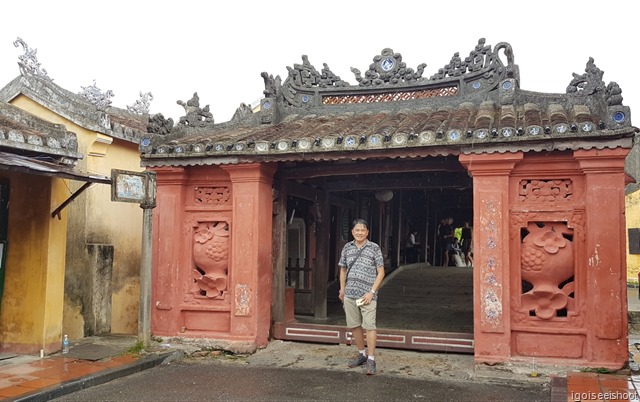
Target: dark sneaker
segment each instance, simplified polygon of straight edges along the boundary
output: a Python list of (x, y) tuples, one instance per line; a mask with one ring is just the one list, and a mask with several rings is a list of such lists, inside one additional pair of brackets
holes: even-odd
[(348, 365), (349, 368), (352, 368), (360, 366), (366, 363), (367, 361), (367, 356), (364, 355), (360, 353), (358, 353), (358, 356), (354, 359), (349, 362)]
[(374, 375), (376, 372), (376, 364), (375, 360), (367, 359), (366, 365), (367, 373), (365, 374), (370, 375)]

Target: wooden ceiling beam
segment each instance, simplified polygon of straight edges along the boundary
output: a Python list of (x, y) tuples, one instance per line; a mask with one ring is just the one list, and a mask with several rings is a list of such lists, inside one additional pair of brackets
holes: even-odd
[(455, 159), (420, 159), (414, 160), (391, 161), (387, 160), (381, 161), (355, 161), (348, 163), (337, 163), (333, 162), (323, 163), (317, 163), (307, 166), (288, 166), (282, 168), (283, 177), (287, 179), (305, 179), (321, 177), (352, 175), (355, 173), (360, 174), (396, 173), (419, 172), (466, 172), (463, 166)]
[(472, 178), (465, 175), (439, 175), (441, 176), (422, 177), (418, 178), (414, 177), (405, 178), (393, 177), (386, 178), (374, 177), (365, 177), (350, 179), (332, 181), (323, 183), (322, 186), (326, 191), (332, 192), (378, 190), (415, 189), (447, 189), (468, 188), (472, 188)]
[[(292, 196), (310, 201), (314, 201), (318, 199), (324, 199), (324, 191), (320, 190), (308, 185), (299, 183), (292, 181), (285, 181), (285, 191), (288, 196)], [(343, 208), (351, 209), (355, 208), (355, 202), (351, 200), (339, 196), (335, 195), (330, 195), (330, 204), (342, 207)]]

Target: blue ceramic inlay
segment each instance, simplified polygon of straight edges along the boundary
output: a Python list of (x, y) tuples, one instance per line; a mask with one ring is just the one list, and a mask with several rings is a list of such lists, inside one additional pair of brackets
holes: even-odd
[(385, 57), (380, 63), (382, 70), (387, 72), (393, 69), (395, 64), (395, 60), (394, 59), (390, 57)]
[(617, 123), (622, 123), (626, 120), (626, 116), (624, 112), (620, 111), (618, 111), (613, 114), (613, 120)]

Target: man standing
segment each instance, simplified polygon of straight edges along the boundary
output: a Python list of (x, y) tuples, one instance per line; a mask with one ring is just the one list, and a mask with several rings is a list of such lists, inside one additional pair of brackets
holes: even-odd
[[(348, 243), (343, 247), (338, 265), (340, 269), (340, 286), (339, 297), (342, 302), (346, 317), (347, 327), (352, 329), (352, 333), (358, 349), (358, 356), (347, 365), (350, 367), (356, 367), (366, 363), (367, 374), (372, 375), (376, 373), (375, 353), (376, 343), (376, 319), (377, 293), (385, 274), (383, 257), (379, 245), (368, 240), (369, 229), (366, 221), (362, 219), (356, 219), (352, 224), (352, 233), (354, 240)], [(366, 330), (366, 350), (363, 330)]]

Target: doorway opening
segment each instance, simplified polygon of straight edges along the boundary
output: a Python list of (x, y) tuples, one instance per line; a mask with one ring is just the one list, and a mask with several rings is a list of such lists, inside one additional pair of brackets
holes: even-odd
[[(295, 163), (284, 167), (282, 173), (288, 182), (294, 179), (294, 185), (287, 188), (287, 249), (286, 286), (294, 289), (295, 322), (289, 324), (289, 330), (275, 331), (286, 335), (306, 333), (314, 337), (300, 340), (339, 343), (341, 337), (349, 337), (340, 300), (338, 263), (342, 246), (351, 239), (351, 222), (357, 218), (368, 220), (370, 232), (369, 239), (380, 245), (385, 261), (386, 278), (379, 292), (378, 321), (379, 344), (384, 348), (386, 335), (390, 347), (473, 352), (473, 267), (456, 263), (454, 257), (450, 258), (450, 266), (443, 267), (445, 247), (438, 235), (441, 219), (452, 218), (454, 228), (462, 228), (465, 222), (473, 223), (473, 198), (472, 179), (455, 157), (427, 157), (410, 160), (377, 160), (338, 162), (324, 165)], [(415, 244), (411, 249), (407, 243), (410, 234), (414, 234)], [(442, 338), (433, 349), (431, 343), (438, 338)], [(416, 346), (411, 340), (421, 340), (423, 344)], [(325, 329), (330, 336), (326, 338), (321, 335)], [(327, 283), (317, 283), (322, 277)]]

